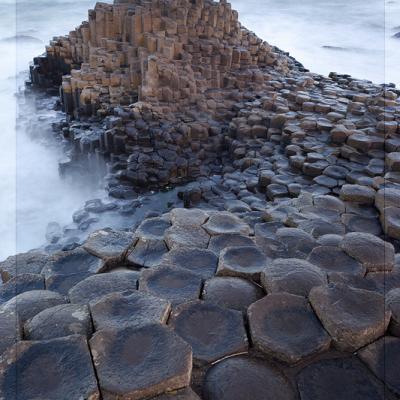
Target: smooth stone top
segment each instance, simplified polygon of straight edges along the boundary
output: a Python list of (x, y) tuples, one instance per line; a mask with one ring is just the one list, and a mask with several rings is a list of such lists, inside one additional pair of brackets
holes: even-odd
[(212, 215), (207, 222), (203, 226), (207, 231), (210, 235), (233, 234), (249, 235), (250, 231), (250, 227), (239, 218), (233, 214), (226, 212), (219, 212), (219, 213)]
[(22, 341), (17, 343), (6, 352), (0, 362), (0, 392), (4, 399), (44, 399), (48, 400), (73, 399), (91, 399), (96, 400), (100, 397), (91, 359), (86, 340), (84, 336), (75, 335), (48, 341)]
[(191, 303), (182, 304), (173, 310), (169, 321), (169, 325), (174, 328), (176, 333), (192, 346), (193, 352), (194, 362), (199, 365), (211, 363), (216, 361), (226, 356), (247, 351), (247, 338), (243, 320), (242, 313), (234, 310), (225, 309), (213, 304), (199, 301), (189, 302)]
[(292, 386), (284, 375), (267, 362), (262, 360), (249, 358), (244, 356), (236, 356), (224, 360), (216, 364), (209, 369), (205, 377), (203, 389), (204, 400), (295, 400), (297, 397)]
[(183, 388), (190, 385), (192, 365), (192, 352), (190, 346), (171, 330), (159, 324), (152, 324), (137, 328), (130, 327), (122, 329), (114, 328), (97, 332), (90, 341), (90, 346), (102, 394), (105, 399), (137, 400), (159, 395), (167, 391), (171, 391)]
[(279, 294), (271, 294), (251, 305), (248, 310), (248, 315), (252, 340), (254, 346), (262, 352), (284, 362), (292, 364), (318, 353), (326, 350), (329, 348), (331, 340), (312, 310), (307, 300), (303, 297), (285, 293)]

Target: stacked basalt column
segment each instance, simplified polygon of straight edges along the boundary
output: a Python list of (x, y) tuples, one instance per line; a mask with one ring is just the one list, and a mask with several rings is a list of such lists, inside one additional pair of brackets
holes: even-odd
[(204, 102), (209, 90), (225, 88), (247, 89), (252, 84), (259, 86), (264, 80), (260, 69), (270, 66), (283, 72), (288, 71), (288, 59), (272, 49), (269, 45), (241, 26), (237, 14), (226, 1), (216, 2), (208, 0), (133, 0), (129, 1), (117, 1), (112, 5), (97, 2), (94, 10), (89, 10), (89, 21), (83, 23), (66, 37), (55, 38), (46, 49), (46, 56), (35, 60), (35, 64), (32, 68), (32, 81), (36, 84), (53, 82), (59, 84), (62, 76), (62, 97), (66, 113), (91, 114), (100, 109), (106, 109), (110, 106), (130, 104), (138, 100), (147, 102), (155, 106), (169, 107), (169, 111), (176, 112), (187, 106), (194, 106)]

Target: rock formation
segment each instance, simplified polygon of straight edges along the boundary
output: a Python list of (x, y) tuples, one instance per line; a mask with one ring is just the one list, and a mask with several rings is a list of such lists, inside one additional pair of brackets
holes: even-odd
[[(72, 116), (59, 129), (73, 144), (70, 163), (80, 156), (96, 153), (109, 159), (108, 189), (113, 201), (92, 200), (73, 215), (73, 224), (64, 230), (48, 229), (49, 246), (0, 262), (0, 376), (0, 398), (92, 399), (273, 400), (400, 400), (400, 382), (396, 367), (400, 359), (399, 305), (400, 301), (400, 92), (392, 85), (379, 85), (332, 72), (327, 78), (304, 70), (300, 64), (242, 27), (228, 3), (197, 0), (136, 0), (97, 5), (89, 14), (89, 20), (67, 36), (55, 39), (31, 69), (32, 83), (42, 86), (60, 85), (64, 110)], [(77, 231), (85, 232), (99, 214), (135, 212), (141, 205), (137, 187), (163, 186), (197, 178), (178, 190), (184, 207), (169, 207), (168, 213), (151, 213), (127, 230), (105, 228), (90, 234), (82, 244), (73, 238)]]

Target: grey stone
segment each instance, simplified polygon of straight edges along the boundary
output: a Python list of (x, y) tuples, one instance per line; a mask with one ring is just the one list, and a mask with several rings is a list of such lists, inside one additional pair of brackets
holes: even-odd
[(192, 347), (194, 360), (195, 365), (201, 365), (215, 362), (223, 357), (247, 351), (247, 338), (243, 320), (242, 313), (237, 311), (222, 308), (214, 304), (199, 301), (195, 301), (178, 306), (172, 311), (169, 324), (175, 331), (180, 336)]
[(166, 254), (161, 261), (161, 264), (174, 266), (188, 270), (200, 276), (204, 279), (207, 279), (214, 276), (217, 268), (218, 258), (214, 252), (205, 249), (189, 248), (175, 248)]
[(385, 297), (386, 303), (387, 308), (391, 311), (392, 315), (389, 327), (389, 332), (394, 336), (400, 337), (400, 288), (396, 288), (389, 291)]
[(176, 247), (202, 248), (204, 249), (208, 247), (210, 236), (203, 228), (196, 225), (191, 226), (189, 225), (174, 225), (165, 231), (164, 239), (167, 245), (170, 250)]
[(365, 266), (358, 262), (353, 258), (348, 255), (343, 250), (338, 247), (330, 246), (318, 246), (313, 249), (308, 258), (309, 262), (317, 266), (328, 273), (332, 272), (336, 272), (364, 276), (366, 272)]
[(92, 324), (90, 314), (87, 306), (71, 304), (63, 304), (49, 308), (39, 313), (24, 325), (24, 331), (26, 339), (31, 340), (46, 340), (73, 335), (83, 335), (89, 338), (92, 333)]
[(168, 300), (173, 306), (179, 304), (189, 301), (198, 299), (200, 296), (202, 282), (202, 278), (197, 274), (193, 273), (188, 270), (176, 267), (168, 266), (162, 266), (155, 269), (146, 270), (142, 272), (139, 282), (139, 291), (142, 291), (162, 299)]
[(22, 327), (19, 320), (17, 313), (14, 311), (6, 311), (0, 308), (0, 358), (4, 351), (10, 348), (13, 344), (22, 339)]
[(394, 249), (393, 245), (371, 234), (358, 232), (353, 232), (345, 235), (340, 246), (347, 254), (357, 260), (366, 268), (367, 272), (382, 271), (392, 271), (394, 264)]
[(165, 218), (159, 217), (154, 218), (150, 218), (145, 220), (140, 224), (135, 233), (136, 236), (144, 240), (161, 240), (164, 238), (164, 234), (167, 229), (171, 227), (171, 223)]
[(204, 229), (206, 229), (209, 234), (213, 236), (215, 235), (228, 234), (234, 234), (249, 235), (250, 231), (250, 227), (239, 218), (231, 213), (225, 212), (221, 212), (210, 216), (210, 217), (206, 224), (203, 225)]
[(252, 341), (255, 348), (266, 354), (286, 363), (293, 364), (319, 353), (325, 351), (329, 348), (331, 340), (329, 336), (325, 331), (311, 308), (307, 300), (303, 297), (281, 292), (280, 294), (271, 294), (256, 302), (249, 307), (248, 312), (248, 316)]
[(0, 286), (0, 303), (4, 303), (13, 297), (24, 292), (34, 290), (44, 290), (44, 279), (43, 275), (26, 273), (27, 274), (21, 274), (14, 277), (7, 281), (4, 285)]
[(128, 253), (126, 261), (130, 264), (135, 266), (147, 268), (151, 268), (159, 264), (164, 256), (168, 251), (168, 249), (164, 241), (165, 240), (151, 239), (144, 239), (140, 238), (131, 252)]
[(307, 297), (310, 291), (313, 287), (322, 285), (327, 283), (327, 274), (316, 266), (302, 259), (290, 259), (276, 259), (265, 268), (261, 275), (261, 282), (267, 293), (287, 292), (296, 295)]
[(241, 277), (254, 280), (259, 281), (261, 273), (270, 260), (256, 247), (252, 246), (243, 246), (239, 247), (229, 247), (222, 251), (220, 255), (217, 271), (217, 276), (226, 276)]
[(41, 311), (54, 306), (66, 303), (66, 299), (61, 294), (46, 290), (35, 290), (22, 293), (14, 297), (5, 303), (0, 308), (1, 311), (16, 313), (21, 323), (23, 323), (32, 318)]
[(354, 351), (372, 342), (384, 334), (388, 326), (391, 315), (391, 311), (384, 311), (384, 297), (377, 293), (365, 290), (348, 287), (343, 284), (331, 284), (328, 286), (322, 286), (313, 288), (310, 293), (309, 298), (313, 308), (326, 329), (332, 338), (335, 345), (338, 349), (345, 351)]
[(266, 361), (242, 356), (236, 356), (221, 361), (210, 368), (205, 377), (203, 389), (203, 400), (265, 400), (269, 399), (274, 400), (293, 400), (297, 398), (294, 390), (288, 379), (277, 369)]
[(322, 360), (308, 366), (301, 371), (298, 376), (298, 386), (301, 400), (385, 400), (385, 389), (356, 358), (339, 358), (334, 359)]
[(128, 327), (138, 327), (152, 323), (166, 323), (171, 307), (170, 303), (166, 300), (160, 299), (142, 292), (134, 292), (132, 293), (113, 293), (102, 297), (89, 303), (91, 313), (94, 326), (96, 331), (108, 328), (114, 328), (116, 329)]
[(93, 275), (88, 277), (80, 282), (69, 290), (68, 295), (71, 303), (82, 304), (87, 304), (91, 301), (114, 292), (129, 292), (136, 291), (138, 279), (140, 274), (138, 272), (130, 271), (123, 271), (119, 272), (115, 272)]
[(99, 400), (100, 396), (87, 343), (84, 336), (75, 335), (48, 341), (22, 341), (17, 343), (6, 352), (0, 362), (0, 393), (4, 399), (15, 399), (19, 400), (32, 399), (58, 400), (63, 399), (82, 399)]
[(370, 204), (374, 204), (375, 200), (375, 194), (376, 194), (375, 190), (367, 186), (355, 185), (346, 184), (342, 186), (340, 193), (340, 197), (343, 201), (354, 202), (361, 204), (369, 205)]
[(97, 375), (103, 399), (137, 400), (156, 396), (165, 392), (176, 390), (189, 386), (190, 382), (192, 366), (192, 352), (190, 346), (168, 328), (158, 324), (153, 324), (137, 328), (129, 327), (122, 329), (108, 329), (96, 333), (89, 342)]
[(221, 251), (228, 247), (245, 246), (255, 246), (254, 241), (250, 237), (236, 234), (224, 234), (220, 235), (211, 237), (210, 243), (209, 244), (208, 249), (214, 252), (218, 257)]
[(202, 299), (208, 302), (214, 303), (220, 306), (240, 311), (245, 312), (250, 305), (264, 296), (264, 292), (261, 287), (245, 279), (234, 277), (215, 277), (205, 282), (202, 294)]

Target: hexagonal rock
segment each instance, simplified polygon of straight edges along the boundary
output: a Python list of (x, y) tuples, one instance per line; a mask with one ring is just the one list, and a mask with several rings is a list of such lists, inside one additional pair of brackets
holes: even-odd
[(99, 230), (90, 234), (88, 238), (84, 243), (82, 247), (89, 253), (106, 261), (115, 261), (115, 262), (123, 260), (129, 248), (134, 245), (136, 239), (131, 232), (117, 231), (110, 228)]
[(236, 234), (224, 234), (220, 235), (211, 237), (208, 248), (209, 250), (214, 252), (218, 257), (221, 251), (228, 247), (247, 246), (255, 246), (255, 243), (250, 237)]
[(358, 352), (358, 354), (361, 359), (379, 379), (383, 381), (390, 389), (398, 395), (400, 395), (400, 375), (398, 370), (400, 363), (400, 338), (386, 336), (369, 345)]
[(378, 236), (382, 234), (382, 229), (381, 224), (378, 218), (363, 217), (358, 215), (350, 214), (343, 214), (341, 218), (342, 222), (346, 228), (347, 232), (360, 232), (369, 233)]
[(400, 337), (400, 288), (396, 288), (389, 291), (386, 295), (386, 304), (387, 308), (391, 311), (392, 315), (391, 320), (389, 327), (389, 332), (395, 336)]
[(217, 271), (217, 276), (226, 276), (241, 277), (258, 281), (260, 280), (260, 274), (270, 261), (257, 247), (251, 246), (243, 246), (239, 247), (231, 247), (223, 250), (220, 255)]
[(139, 282), (139, 291), (145, 292), (154, 296), (160, 298), (170, 301), (172, 305), (180, 304), (189, 301), (199, 299), (202, 282), (202, 278), (198, 275), (184, 269), (170, 266), (162, 266), (155, 269), (143, 271)]
[(221, 361), (210, 368), (205, 377), (203, 388), (203, 396), (204, 400), (267, 400), (293, 400), (297, 398), (293, 388), (289, 381), (282, 373), (267, 362), (259, 359), (255, 359), (243, 356), (236, 356)]
[(97, 384), (87, 343), (84, 337), (78, 335), (46, 341), (22, 341), (17, 343), (5, 353), (0, 361), (0, 392), (4, 399), (44, 399), (48, 400), (73, 399), (85, 399), (96, 400), (100, 398)]
[(38, 274), (42, 271), (43, 267), (47, 261), (48, 256), (38, 252), (33, 251), (8, 257), (6, 260), (0, 263), (0, 274), (3, 282), (7, 282), (10, 279), (20, 274), (30, 273), (34, 274)]
[(376, 194), (375, 190), (367, 186), (346, 184), (342, 186), (339, 195), (341, 200), (350, 202), (354, 202), (367, 205), (374, 204), (375, 200), (375, 194)]
[(239, 218), (233, 214), (226, 212), (218, 212), (210, 217), (206, 224), (202, 225), (210, 235), (233, 234), (250, 235), (250, 227)]
[(11, 311), (5, 311), (0, 308), (0, 355), (17, 341), (21, 340), (22, 336), (22, 328), (18, 317), (16, 313)]
[(89, 338), (92, 333), (92, 323), (88, 307), (84, 305), (68, 304), (62, 304), (45, 310), (36, 315), (24, 325), (25, 338), (28, 340), (47, 340), (72, 335), (83, 335)]
[(137, 283), (140, 275), (139, 272), (131, 271), (123, 271), (119, 272), (105, 273), (90, 276), (80, 282), (69, 290), (68, 295), (71, 303), (83, 304), (87, 304), (91, 301), (104, 296), (105, 295), (115, 292), (129, 292), (136, 291), (137, 287)]
[(327, 283), (327, 274), (316, 266), (304, 260), (300, 259), (288, 258), (290, 259), (276, 259), (265, 268), (261, 274), (261, 283), (267, 293), (285, 292), (301, 296), (307, 297), (310, 291), (313, 287), (322, 285)]
[(381, 223), (385, 234), (394, 239), (400, 240), (400, 208), (396, 207), (388, 207), (384, 209), (384, 213), (381, 216)]
[(168, 392), (159, 396), (155, 397), (149, 400), (201, 400), (201, 399), (193, 390), (189, 388), (185, 388), (177, 391)]
[(324, 351), (329, 348), (331, 340), (311, 308), (307, 300), (302, 297), (286, 293), (271, 294), (251, 305), (248, 310), (248, 314), (252, 343), (257, 349), (266, 354), (287, 363), (292, 364), (299, 362), (303, 359)]
[(165, 218), (159, 217), (151, 218), (145, 220), (140, 224), (135, 233), (135, 236), (145, 240), (161, 240), (164, 238), (164, 234), (167, 229), (171, 227), (171, 223)]
[(365, 290), (348, 287), (343, 284), (331, 284), (327, 286), (314, 287), (311, 291), (309, 297), (312, 306), (325, 328), (332, 338), (334, 343), (338, 349), (352, 352), (372, 342), (384, 334), (390, 321), (391, 311), (384, 311), (384, 297), (378, 293)]
[(341, 248), (350, 256), (357, 260), (366, 268), (367, 272), (382, 271), (392, 271), (394, 264), (394, 248), (392, 244), (381, 239), (371, 234), (358, 232), (353, 232), (345, 235), (340, 245)]
[(68, 293), (69, 289), (87, 277), (101, 272), (104, 268), (104, 262), (99, 258), (90, 254), (81, 248), (74, 249), (76, 250), (65, 252), (60, 252), (51, 257), (44, 267), (42, 272), (45, 276), (46, 282), (46, 288), (50, 290), (54, 290), (64, 294)]
[(29, 273), (25, 274), (21, 274), (14, 277), (7, 281), (4, 285), (0, 286), (0, 303), (4, 303), (13, 297), (17, 295), (27, 291), (38, 290), (44, 290), (44, 276), (37, 274), (32, 274)]
[(172, 311), (169, 323), (174, 329), (176, 333), (192, 346), (194, 361), (197, 365), (212, 363), (226, 356), (247, 351), (247, 339), (246, 332), (244, 328), (242, 313), (232, 310), (225, 309), (211, 303), (207, 303), (199, 301), (195, 301), (186, 304), (182, 304)]
[(316, 245), (316, 241), (313, 236), (307, 233), (300, 229), (296, 228), (281, 228), (276, 231), (276, 239), (283, 244), (283, 248), (281, 249), (279, 253), (281, 257), (290, 258), (306, 258), (312, 250)]
[(189, 248), (174, 248), (162, 258), (161, 264), (169, 265), (189, 270), (205, 279), (212, 277), (215, 273), (217, 268), (218, 258), (212, 251), (203, 249)]
[(197, 225), (199, 226), (205, 223), (209, 217), (207, 213), (202, 210), (198, 209), (175, 208), (170, 212), (170, 216), (171, 222), (175, 225)]
[(46, 290), (37, 290), (25, 292), (14, 297), (1, 306), (0, 310), (17, 313), (20, 320), (23, 323), (30, 319), (40, 312), (48, 308), (58, 305), (67, 303), (65, 297), (58, 293)]
[(383, 385), (374, 377), (360, 361), (353, 357), (341, 358), (322, 360), (308, 366), (299, 373), (297, 380), (301, 400), (384, 400), (385, 397)]
[(90, 345), (102, 395), (104, 399), (137, 400), (154, 396), (169, 391), (184, 388), (190, 384), (192, 365), (192, 354), (190, 346), (171, 330), (158, 324), (152, 324), (139, 328), (109, 329), (96, 333), (90, 341)]
[(205, 282), (202, 294), (202, 299), (207, 302), (211, 302), (223, 307), (245, 312), (250, 305), (261, 298), (265, 295), (264, 291), (260, 287), (245, 279), (234, 277), (215, 277)]
[(343, 250), (338, 247), (330, 246), (318, 246), (313, 249), (308, 258), (308, 261), (317, 266), (328, 273), (332, 272), (336, 272), (357, 275), (364, 276), (366, 272), (365, 266), (358, 262), (353, 258), (346, 254)]
[(96, 331), (107, 328), (139, 327), (151, 323), (166, 323), (171, 307), (169, 302), (141, 292), (131, 293), (132, 294), (112, 293), (89, 303), (94, 326)]
[(178, 247), (200, 248), (207, 249), (210, 238), (209, 234), (201, 227), (194, 225), (175, 225), (165, 231), (164, 239), (169, 249), (172, 249)]
[(126, 261), (130, 264), (141, 267), (147, 268), (151, 268), (159, 264), (164, 256), (168, 251), (168, 249), (164, 241), (165, 240), (151, 239), (144, 239), (140, 238), (137, 242), (135, 246), (132, 250), (128, 255)]
[(400, 189), (386, 187), (382, 189), (381, 189), (376, 192), (375, 201), (375, 206), (381, 213), (383, 212), (385, 208), (392, 207), (399, 207), (400, 201)]

